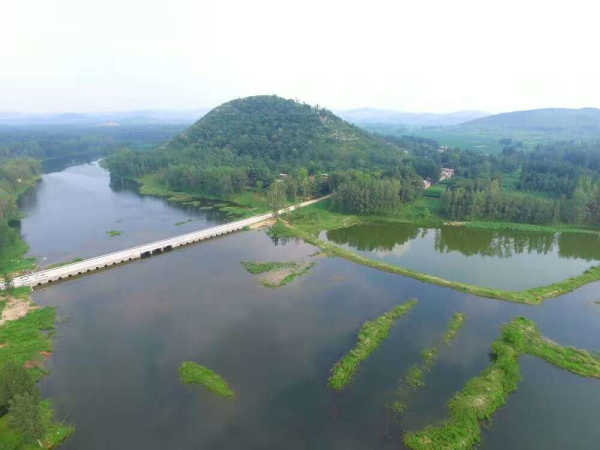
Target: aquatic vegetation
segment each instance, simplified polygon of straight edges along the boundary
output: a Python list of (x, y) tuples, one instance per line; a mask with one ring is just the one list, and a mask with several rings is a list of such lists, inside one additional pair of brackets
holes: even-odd
[(443, 343), (448, 345), (455, 336), (460, 329), (464, 324), (467, 316), (463, 313), (454, 313), (451, 322), (447, 331), (443, 338)]
[(242, 261), (241, 263), (245, 269), (249, 272), (253, 274), (259, 274), (283, 268), (293, 268), (297, 266), (297, 262), (275, 262), (271, 261), (267, 262), (258, 262)]
[(425, 385), (425, 372), (423, 368), (415, 364), (410, 367), (407, 375), (405, 378), (406, 382), (413, 387), (418, 388), (416, 387), (421, 387)]
[(233, 398), (235, 393), (223, 378), (212, 370), (193, 362), (187, 361), (182, 364), (179, 369), (181, 380), (185, 383), (191, 383), (200, 384), (219, 395), (226, 398)]
[(548, 299), (558, 297), (592, 282), (600, 281), (600, 266), (593, 266), (580, 275), (546, 286), (520, 291), (514, 291), (498, 289), (449, 280), (385, 262), (369, 259), (351, 251), (323, 241), (312, 235), (292, 225), (287, 225), (288, 230), (284, 232), (281, 225), (272, 228), (272, 235), (279, 237), (292, 237), (299, 238), (312, 245), (319, 247), (330, 256), (337, 256), (362, 265), (374, 268), (379, 270), (410, 277), (421, 281), (449, 288), (477, 296), (531, 305), (539, 305)]
[(180, 221), (175, 223), (175, 226), (180, 226), (193, 221), (192, 220), (191, 218), (189, 219), (188, 219), (184, 221)]
[(582, 350), (560, 346), (543, 337), (533, 321), (521, 317), (502, 327), (500, 338), (492, 344), (493, 359), (490, 365), (478, 376), (468, 381), (464, 388), (449, 401), (449, 418), (439, 425), (429, 426), (419, 432), (409, 432), (405, 434), (404, 441), (409, 448), (417, 450), (426, 449), (464, 449), (471, 448), (480, 441), (480, 421), (489, 419), (495, 411), (506, 403), (508, 395), (515, 390), (521, 378), (518, 358), (524, 354), (530, 354), (541, 358), (552, 364), (582, 376), (600, 378), (600, 358)]
[(403, 316), (411, 310), (417, 304), (417, 300), (411, 299), (372, 321), (366, 321), (362, 326), (359, 332), (356, 346), (335, 365), (328, 380), (329, 387), (337, 391), (341, 391), (346, 385), (352, 381), (361, 363), (387, 338), (395, 320)]
[(265, 287), (275, 288), (283, 286), (292, 282), (297, 278), (307, 273), (316, 264), (313, 262), (309, 263), (305, 262), (272, 262), (274, 261), (260, 263), (244, 261), (241, 263), (247, 271), (253, 274), (266, 274), (263, 278), (261, 282)]
[(113, 237), (118, 236), (122, 234), (122, 232), (117, 230), (111, 230), (106, 233), (111, 237)]
[[(396, 392), (397, 400), (387, 405), (396, 416), (401, 415), (407, 408), (406, 403), (409, 390), (413, 390), (425, 386), (425, 382), (426, 374), (431, 371), (437, 362), (438, 350), (435, 346), (422, 351), (421, 356), (423, 360), (423, 364), (413, 364), (409, 369), (407, 374), (401, 382)], [(454, 313), (451, 321), (446, 332), (442, 338), (442, 342), (447, 345), (455, 336), (464, 323), (466, 315), (462, 313)], [(393, 406), (397, 403), (404, 405), (403, 411), (399, 411)]]

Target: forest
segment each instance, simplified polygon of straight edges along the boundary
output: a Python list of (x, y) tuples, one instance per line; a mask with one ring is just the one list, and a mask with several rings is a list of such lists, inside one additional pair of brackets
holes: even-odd
[(457, 221), (472, 220), (503, 221), (538, 224), (562, 223), (583, 225), (600, 224), (600, 143), (592, 141), (562, 141), (538, 145), (531, 151), (520, 141), (507, 137), (499, 139), (500, 153), (486, 154), (480, 151), (442, 147), (433, 139), (412, 136), (372, 135), (344, 121), (326, 109), (272, 96), (261, 96), (234, 100), (214, 109), (192, 126), (165, 144), (151, 151), (128, 149), (112, 153), (105, 161), (113, 176), (136, 178), (151, 174), (167, 188), (193, 193), (225, 197), (248, 190), (263, 193), (278, 205), (314, 195), (335, 192), (332, 207), (340, 211), (355, 214), (392, 214), (402, 209), (402, 204), (416, 200), (424, 193), (424, 180), (437, 184), (443, 167), (455, 169), (455, 176), (439, 188), (439, 212), (445, 219)]
[(19, 239), (19, 230), (12, 225), (20, 218), (20, 214), (17, 205), (18, 196), (34, 185), (41, 172), (41, 164), (36, 160), (29, 158), (17, 158), (0, 162), (0, 257), (13, 244)]
[(183, 130), (183, 125), (158, 124), (153, 126), (141, 125), (134, 125), (106, 127), (48, 125), (0, 126), (0, 161), (10, 158), (27, 157), (43, 160), (81, 154), (92, 153), (103, 154), (113, 152), (123, 148), (148, 149), (164, 142)]

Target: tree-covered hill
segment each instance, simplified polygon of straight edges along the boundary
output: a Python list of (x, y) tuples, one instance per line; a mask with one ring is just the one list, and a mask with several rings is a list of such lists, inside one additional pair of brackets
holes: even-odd
[(489, 132), (494, 131), (500, 132), (515, 131), (559, 133), (574, 135), (600, 135), (600, 109), (592, 108), (573, 109), (561, 108), (547, 108), (534, 110), (520, 111), (498, 114), (470, 121), (458, 126), (459, 129), (468, 130), (476, 130)]
[(244, 167), (252, 174), (262, 179), (304, 168), (310, 173), (332, 171), (338, 169), (365, 169), (377, 167), (383, 168), (402, 160), (402, 151), (396, 146), (359, 128), (344, 121), (328, 110), (274, 96), (257, 96), (229, 101), (214, 109), (182, 133), (155, 151), (148, 153), (135, 153), (127, 152), (108, 160), (111, 171), (119, 175), (139, 176), (173, 164), (193, 164), (205, 167)]
[(344, 121), (328, 110), (273, 96), (256, 96), (230, 101), (214, 109), (185, 131), (161, 148), (158, 152), (167, 155), (182, 154), (192, 159), (205, 161), (215, 165), (248, 166), (264, 166), (272, 171), (291, 172), (300, 166), (305, 167), (310, 172), (319, 170), (324, 171), (345, 168), (361, 168), (386, 165), (401, 160), (401, 153), (398, 148)]

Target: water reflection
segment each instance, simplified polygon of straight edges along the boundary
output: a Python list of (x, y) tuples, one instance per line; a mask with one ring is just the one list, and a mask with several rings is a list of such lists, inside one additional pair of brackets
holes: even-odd
[(495, 287), (521, 289), (552, 283), (580, 273), (600, 260), (600, 237), (595, 234), (551, 233), (479, 230), (455, 227), (445, 227), (429, 229), (407, 224), (374, 223), (357, 225), (323, 233), (321, 237), (340, 245), (367, 254), (371, 257), (447, 278)]

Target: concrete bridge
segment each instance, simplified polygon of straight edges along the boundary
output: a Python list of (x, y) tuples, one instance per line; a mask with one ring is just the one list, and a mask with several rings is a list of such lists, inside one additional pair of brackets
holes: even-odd
[[(270, 219), (279, 215), (329, 198), (331, 194), (323, 197), (301, 203), (297, 205), (290, 206), (275, 213), (268, 213), (237, 221), (158, 241), (70, 264), (56, 268), (41, 271), (15, 278), (13, 282), (14, 287), (27, 286), (34, 287), (75, 277), (137, 259), (171, 250), (186, 245), (241, 230), (245, 227)], [(4, 288), (4, 284), (0, 282), (0, 288)]]

